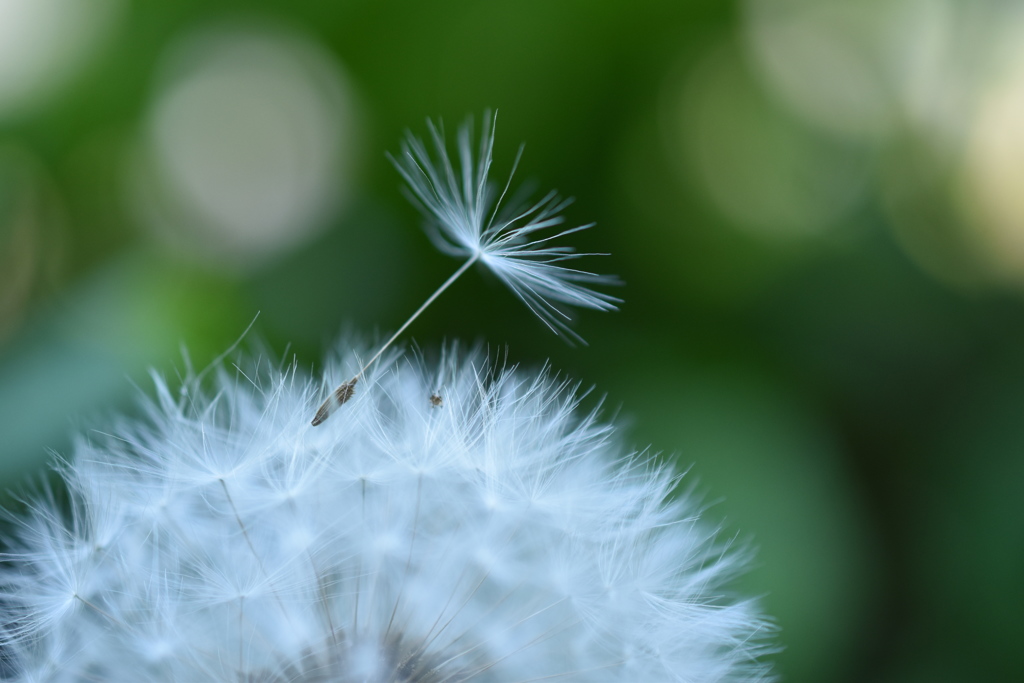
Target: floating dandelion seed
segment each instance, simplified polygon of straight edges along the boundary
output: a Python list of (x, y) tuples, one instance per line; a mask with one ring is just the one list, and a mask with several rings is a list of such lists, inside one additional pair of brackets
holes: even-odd
[(564, 263), (588, 255), (575, 252), (571, 247), (554, 243), (561, 237), (593, 227), (591, 223), (540, 236), (565, 222), (561, 212), (572, 202), (552, 191), (533, 204), (506, 209), (502, 206), (523, 150), (521, 146), (506, 184), (499, 195), (489, 179), (494, 139), (494, 119), (485, 113), (478, 153), (474, 160), (471, 119), (459, 129), (457, 146), (459, 158), (457, 168), (450, 158), (442, 129), (427, 121), (437, 158), (433, 158), (422, 141), (408, 132), (399, 157), (389, 157), (406, 182), (415, 200), (428, 219), (428, 232), (436, 246), (444, 252), (467, 260), (435, 291), (349, 381), (337, 388), (320, 406), (311, 424), (320, 425), (339, 407), (351, 398), (359, 378), (427, 307), (477, 261), (484, 264), (553, 331), (576, 341), (583, 341), (568, 325), (571, 318), (566, 305), (599, 310), (615, 310), (618, 298), (589, 289), (592, 285), (617, 285), (617, 278), (571, 268)]

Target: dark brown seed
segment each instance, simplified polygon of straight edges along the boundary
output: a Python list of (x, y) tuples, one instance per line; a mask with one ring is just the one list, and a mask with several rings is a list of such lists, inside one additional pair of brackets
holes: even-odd
[(358, 381), (358, 377), (339, 386), (321, 405), (311, 423), (314, 426), (318, 426), (328, 419), (335, 409), (344, 404), (351, 399), (354, 394), (355, 386)]

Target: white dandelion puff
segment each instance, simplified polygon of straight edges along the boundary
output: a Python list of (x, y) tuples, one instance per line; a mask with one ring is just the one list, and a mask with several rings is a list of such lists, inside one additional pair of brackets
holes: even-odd
[(557, 243), (560, 238), (593, 227), (593, 223), (547, 233), (565, 222), (561, 213), (572, 201), (552, 191), (534, 203), (502, 207), (523, 150), (522, 146), (500, 194), (489, 178), (494, 142), (495, 119), (484, 113), (478, 152), (475, 157), (471, 118), (458, 130), (458, 164), (452, 163), (442, 129), (427, 120), (434, 147), (433, 156), (421, 140), (408, 131), (398, 158), (388, 156), (407, 184), (413, 199), (427, 218), (427, 232), (441, 251), (467, 260), (418, 308), (360, 369), (354, 377), (340, 385), (320, 406), (312, 425), (320, 425), (332, 412), (353, 397), (359, 378), (426, 308), (476, 262), (481, 262), (503, 282), (548, 328), (572, 341), (584, 341), (570, 326), (570, 306), (606, 311), (615, 310), (620, 299), (590, 288), (594, 286), (619, 284), (618, 278), (569, 267), (566, 263), (584, 256), (600, 255), (576, 252), (571, 246)]
[[(69, 489), (66, 506), (44, 497), (21, 519), (0, 568), (0, 649), (6, 679), (21, 681), (232, 681), (279, 683), (453, 683), (465, 681), (759, 681), (767, 677), (761, 658), (768, 629), (752, 603), (729, 598), (722, 586), (742, 565), (743, 556), (720, 539), (686, 495), (673, 496), (678, 477), (646, 457), (621, 451), (614, 428), (580, 407), (578, 387), (551, 375), (490, 366), (482, 354), (449, 351), (437, 367), (392, 352), (367, 374), (361, 396), (328, 425), (314, 430), (306, 419), (321, 385), (292, 366), (282, 371), (260, 362), (234, 376), (221, 368), (207, 394), (193, 380), (184, 394), (172, 393), (161, 379), (141, 421), (125, 421), (77, 446), (74, 461), (58, 469)], [(354, 352), (345, 352), (328, 374), (343, 377), (359, 366)]]

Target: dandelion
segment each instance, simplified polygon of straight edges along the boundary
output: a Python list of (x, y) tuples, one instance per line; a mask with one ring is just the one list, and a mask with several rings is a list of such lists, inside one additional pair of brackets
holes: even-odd
[[(744, 554), (701, 519), (689, 495), (675, 495), (679, 478), (652, 458), (622, 450), (614, 427), (580, 407), (586, 392), (546, 370), (532, 373), (490, 362), (481, 352), (448, 347), (435, 365), (393, 349), (394, 336), (363, 364), (359, 350), (341, 345), (326, 376), (349, 377), (307, 422), (325, 383), (303, 374), (297, 364), (277, 369), (258, 359), (233, 374), (216, 362), (211, 387), (204, 371), (187, 378), (177, 393), (155, 375), (156, 397), (144, 400), (144, 419), (119, 421), (111, 430), (77, 444), (74, 459), (58, 467), (68, 496), (45, 495), (30, 503), (27, 516), (11, 518), (15, 533), (0, 565), (0, 677), (20, 681), (235, 681), (245, 683), (430, 683), (560, 681), (752, 682), (766, 679), (767, 624), (751, 602), (730, 597), (723, 586), (743, 566)], [(431, 127), (440, 161), (435, 167), (423, 145), (410, 136), (397, 166), (434, 223), (436, 243), (467, 260), (404, 326), (477, 260), (488, 266), (555, 331), (569, 332), (560, 303), (607, 310), (616, 300), (587, 288), (608, 279), (562, 265), (579, 255), (536, 234), (559, 223), (564, 202), (553, 195), (500, 219), (502, 198), (487, 186), (494, 131), (485, 118), (483, 141), (474, 163), (468, 126), (459, 135), (460, 173), (454, 171), (438, 129)]]
[[(68, 489), (67, 506), (43, 496), (16, 524), (17, 533), (0, 571), (1, 649), (9, 676), (18, 681), (183, 681), (429, 683), (472, 681), (762, 681), (765, 623), (750, 602), (730, 599), (721, 586), (742, 566), (743, 556), (720, 539), (687, 496), (672, 497), (678, 477), (648, 458), (621, 450), (615, 429), (581, 408), (579, 387), (544, 371), (533, 373), (489, 363), (482, 354), (449, 348), (436, 365), (392, 351), (367, 374), (361, 395), (324, 427), (312, 429), (307, 418), (322, 385), (291, 366), (280, 370), (258, 360), (234, 374), (219, 368), (207, 392), (193, 379), (180, 394), (156, 378), (156, 397), (145, 402), (145, 419), (120, 421), (109, 433), (78, 444), (73, 462), (59, 467)], [(356, 353), (346, 351), (330, 366), (329, 377), (345, 376), (359, 366)]]
[(545, 235), (545, 231), (565, 223), (561, 212), (572, 202), (552, 191), (533, 204), (513, 203), (511, 210), (502, 206), (522, 153), (522, 145), (501, 194), (489, 180), (494, 140), (494, 120), (485, 113), (478, 154), (474, 160), (471, 119), (458, 132), (459, 168), (450, 160), (443, 131), (428, 120), (427, 124), (435, 147), (436, 162), (422, 141), (408, 132), (399, 158), (390, 157), (428, 221), (426, 227), (435, 245), (443, 252), (467, 260), (421, 305), (360, 369), (355, 376), (343, 383), (321, 404), (311, 424), (316, 427), (351, 398), (362, 375), (427, 307), (477, 261), (481, 262), (514, 292), (551, 330), (581, 343), (583, 339), (568, 326), (572, 318), (567, 305), (605, 311), (615, 309), (618, 298), (590, 289), (593, 285), (617, 285), (617, 278), (568, 267), (565, 263), (590, 254), (576, 253), (572, 247), (556, 243), (560, 238), (593, 227), (592, 223)]

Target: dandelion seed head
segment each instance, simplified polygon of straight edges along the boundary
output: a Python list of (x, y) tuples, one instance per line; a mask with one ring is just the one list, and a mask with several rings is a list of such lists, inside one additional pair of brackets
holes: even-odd
[[(16, 524), (17, 533), (0, 569), (1, 648), (16, 681), (126, 680), (222, 680), (282, 682), (629, 681), (758, 681), (768, 677), (761, 660), (769, 628), (752, 603), (725, 597), (724, 584), (742, 565), (742, 553), (722, 543), (687, 496), (670, 497), (678, 477), (645, 457), (622, 452), (613, 427), (581, 408), (579, 388), (552, 375), (492, 366), (480, 353), (448, 350), (438, 366), (393, 352), (363, 378), (361, 394), (326, 425), (313, 429), (307, 419), (322, 386), (293, 367), (277, 371), (264, 362), (235, 376), (221, 371), (205, 391), (196, 383), (183, 393), (171, 392), (161, 379), (141, 421), (123, 420), (106, 433), (78, 443), (74, 460), (59, 469), (69, 491), (65, 512), (45, 495)], [(358, 366), (355, 354), (346, 353), (327, 374), (335, 378)], [(444, 397), (443, 409), (426, 400), (436, 391)]]

